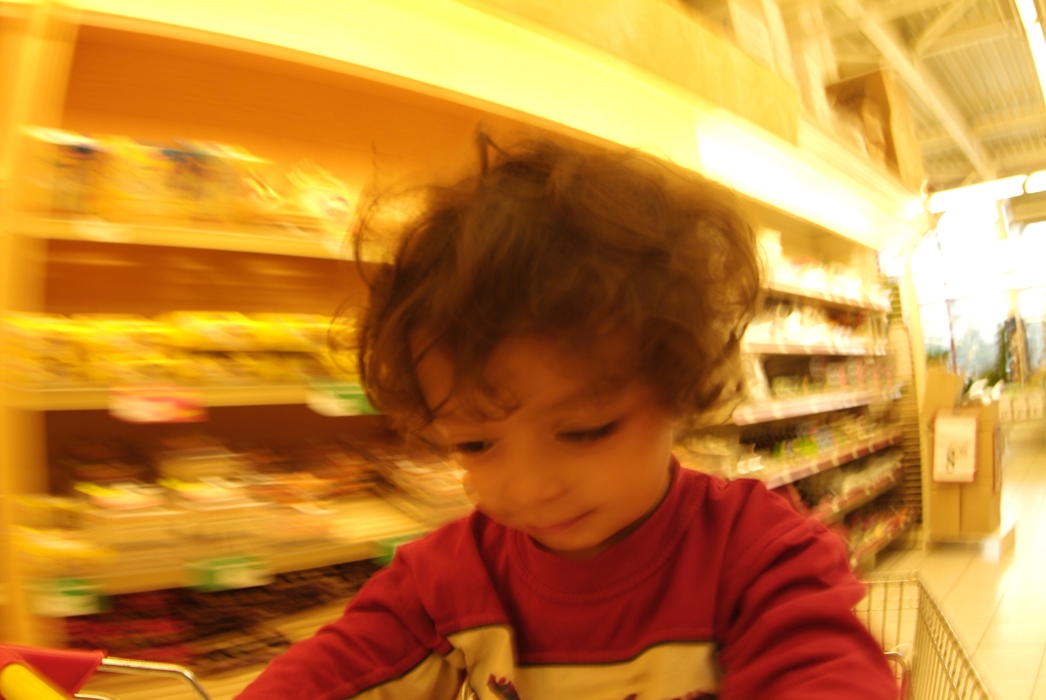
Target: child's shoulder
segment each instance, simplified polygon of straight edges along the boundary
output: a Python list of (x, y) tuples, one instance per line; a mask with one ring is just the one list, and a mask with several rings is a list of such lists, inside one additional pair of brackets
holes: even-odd
[(727, 480), (717, 476), (679, 467), (679, 478), (683, 499), (694, 510), (697, 520), (716, 525), (725, 531), (741, 529), (752, 534), (761, 533), (780, 532), (794, 528), (805, 529), (823, 527), (799, 514), (783, 497), (768, 490), (761, 480), (750, 478)]

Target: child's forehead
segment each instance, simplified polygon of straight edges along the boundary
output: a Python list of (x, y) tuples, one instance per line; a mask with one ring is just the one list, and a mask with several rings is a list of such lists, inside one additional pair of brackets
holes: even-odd
[(474, 419), (476, 415), (511, 412), (523, 405), (540, 406), (543, 410), (558, 411), (597, 405), (618, 396), (637, 380), (634, 367), (618, 349), (604, 347), (585, 352), (546, 338), (526, 337), (506, 339), (498, 344), (482, 368), (463, 373), (447, 350), (433, 347), (417, 364), (418, 381), (426, 400), (439, 419), (465, 418)]

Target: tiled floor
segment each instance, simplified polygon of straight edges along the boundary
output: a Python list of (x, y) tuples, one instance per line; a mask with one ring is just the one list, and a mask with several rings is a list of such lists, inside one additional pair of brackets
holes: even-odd
[(880, 557), (879, 571), (902, 571), (915, 569), (938, 599), (997, 700), (1046, 700), (1046, 665), (1043, 660), (1046, 643), (1046, 424), (1026, 425), (1009, 431), (1004, 461), (1003, 518), (1016, 519), (1016, 545), (999, 557), (993, 557), (974, 547), (936, 546), (926, 551), (918, 550), (892, 552)]

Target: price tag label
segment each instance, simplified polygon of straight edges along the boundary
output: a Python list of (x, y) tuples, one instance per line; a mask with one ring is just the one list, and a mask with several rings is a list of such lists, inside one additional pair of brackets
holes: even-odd
[(79, 578), (64, 578), (40, 581), (30, 586), (29, 590), (30, 606), (33, 612), (44, 617), (58, 618), (101, 613), (105, 607), (100, 585), (96, 580)]
[(368, 401), (361, 386), (354, 383), (322, 382), (315, 382), (310, 385), (307, 394), (307, 404), (315, 412), (326, 416), (373, 415), (379, 413)]
[(188, 576), (189, 586), (195, 589), (208, 592), (236, 589), (267, 585), (273, 581), (273, 574), (264, 558), (253, 556), (232, 556), (195, 561), (188, 564)]
[(201, 422), (206, 420), (207, 414), (202, 395), (199, 390), (182, 387), (168, 386), (158, 387), (112, 387), (109, 396), (109, 408), (111, 415), (121, 420), (133, 423), (170, 423)]

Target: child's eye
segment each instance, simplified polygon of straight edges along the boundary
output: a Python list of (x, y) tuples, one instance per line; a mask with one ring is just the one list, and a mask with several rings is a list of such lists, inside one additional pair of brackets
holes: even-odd
[(454, 449), (455, 452), (465, 455), (477, 455), (482, 453), (489, 449), (492, 443), (488, 441), (468, 441), (455, 444)]
[(576, 443), (596, 441), (612, 434), (616, 431), (620, 424), (620, 420), (616, 420), (604, 425), (591, 429), (563, 432), (558, 434), (559, 438), (567, 442), (574, 442)]

